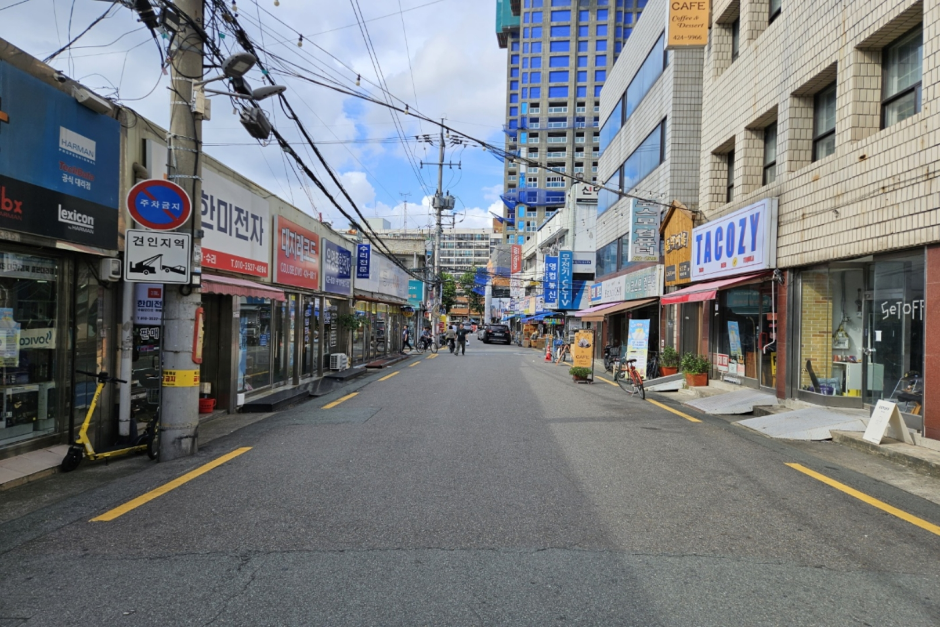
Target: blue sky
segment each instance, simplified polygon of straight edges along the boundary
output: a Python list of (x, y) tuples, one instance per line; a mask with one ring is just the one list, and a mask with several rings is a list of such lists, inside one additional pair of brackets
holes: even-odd
[[(498, 48), (494, 31), (495, 0), (357, 0), (389, 94), (432, 119), (447, 118), (447, 124), (474, 137), (501, 146), (505, 98), (505, 51)], [(407, 158), (388, 109), (287, 76), (276, 75), (277, 82), (288, 86), (287, 98), (366, 217), (383, 217), (401, 227), (404, 200), (408, 200), (408, 229), (429, 225), (428, 196), (436, 188), (437, 168), (425, 167), (418, 176)], [(307, 75), (319, 74), (351, 90), (360, 75), (360, 91), (381, 99), (377, 73), (354, 12), (355, 1), (298, 0), (241, 0), (238, 4), (241, 25), (264, 50), (300, 66)], [(50, 65), (101, 94), (132, 107), (159, 124), (167, 125), (169, 100), (156, 46), (130, 10), (116, 4), (106, 17)], [(347, 222), (312, 186), (303, 186), (287, 166), (284, 155), (275, 145), (261, 147), (246, 134), (222, 97), (214, 100), (212, 120), (204, 124), (205, 151), (310, 214), (320, 213), (339, 227)], [(108, 9), (110, 3), (84, 0), (0, 0), (1, 36), (41, 60), (58, 49)], [(488, 210), (501, 210), (502, 164), (489, 153), (474, 147), (449, 147), (446, 160), (462, 161), (462, 169), (444, 169), (444, 185), (457, 199), (458, 227), (489, 227)], [(437, 134), (438, 128), (409, 116), (398, 116), (415, 162), (437, 162), (438, 147), (414, 140), (414, 135)], [(293, 142), (301, 138), (272, 100), (263, 104), (273, 123)], [(252, 85), (261, 85), (261, 74), (256, 70), (248, 77)], [(218, 42), (235, 52), (231, 36)], [(296, 46), (300, 34), (304, 35), (303, 47)], [(322, 167), (314, 170), (325, 179)]]

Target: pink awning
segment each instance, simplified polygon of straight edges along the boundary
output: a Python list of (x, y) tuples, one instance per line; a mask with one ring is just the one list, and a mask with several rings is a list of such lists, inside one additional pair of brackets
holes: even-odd
[(715, 299), (718, 290), (753, 281), (764, 277), (768, 273), (754, 273), (720, 280), (701, 283), (664, 295), (661, 299), (662, 305), (707, 301)]
[(600, 312), (606, 309), (613, 308), (621, 303), (608, 303), (581, 310), (574, 312), (574, 316), (579, 318)]
[(250, 281), (215, 275), (202, 275), (202, 291), (208, 293), (269, 299), (280, 301), (285, 301), (286, 297), (283, 291), (279, 289)]

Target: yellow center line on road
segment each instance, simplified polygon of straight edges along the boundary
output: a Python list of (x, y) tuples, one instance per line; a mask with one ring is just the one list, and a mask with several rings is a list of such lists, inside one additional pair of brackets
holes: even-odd
[(162, 486), (144, 494), (124, 504), (90, 520), (90, 522), (108, 522), (161, 496), (207, 472), (249, 451), (252, 447), (243, 447), (222, 456)]
[(434, 359), (438, 357), (438, 354), (433, 354), (429, 356), (425, 359)]
[(412, 368), (420, 364), (420, 362), (416, 362), (412, 364), (407, 367)]
[(940, 527), (881, 501), (803, 466), (797, 463), (787, 463), (786, 465), (832, 487), (883, 511), (897, 517), (934, 534), (940, 536)]
[(322, 407), (322, 409), (329, 409), (333, 408), (346, 401), (358, 395), (358, 392), (354, 392), (341, 398)]
[(691, 422), (696, 423), (701, 423), (702, 421), (679, 411), (672, 408), (666, 405), (651, 399), (646, 399), (646, 401), (655, 405), (663, 409), (681, 417)]
[(385, 381), (389, 379), (398, 374), (399, 374), (400, 371), (395, 371), (388, 375), (379, 379), (378, 381)]

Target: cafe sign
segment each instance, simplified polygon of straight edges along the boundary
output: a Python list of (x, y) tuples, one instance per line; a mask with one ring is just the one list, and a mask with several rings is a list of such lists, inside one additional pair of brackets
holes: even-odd
[(693, 221), (692, 214), (686, 210), (678, 207), (672, 207), (667, 214), (662, 230), (664, 250), (664, 255), (665, 286), (671, 286), (685, 284), (691, 282), (691, 261)]
[(703, 48), (708, 44), (710, 4), (710, 0), (669, 0), (669, 4), (666, 29), (667, 33), (666, 49), (697, 48)]

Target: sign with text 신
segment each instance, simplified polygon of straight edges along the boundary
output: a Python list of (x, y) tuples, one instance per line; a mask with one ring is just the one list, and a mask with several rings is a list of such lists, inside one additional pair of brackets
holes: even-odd
[(275, 216), (275, 235), (277, 243), (273, 276), (274, 282), (313, 290), (320, 289), (319, 281), (320, 273), (320, 236), (316, 233), (300, 226), (281, 216)]
[(544, 275), (545, 285), (544, 294), (545, 306), (552, 308), (557, 307), (559, 295), (558, 285), (559, 265), (557, 256), (546, 256), (544, 261), (545, 265)]
[(124, 272), (126, 281), (149, 283), (158, 282), (166, 284), (186, 284), (190, 283), (191, 237), (190, 233), (172, 232), (160, 232), (128, 229), (125, 234), (125, 255)]
[(631, 227), (628, 257), (628, 262), (659, 262), (659, 236), (661, 211), (658, 204), (637, 199), (631, 199), (630, 214), (630, 223)]
[(356, 273), (356, 279), (370, 279), (371, 248), (371, 244), (357, 244), (357, 250)]
[(200, 382), (200, 372), (197, 368), (196, 370), (163, 370), (163, 376), (162, 383), (163, 387), (197, 387)]
[(578, 330), (575, 335), (574, 345), (571, 347), (574, 367), (585, 367), (593, 369), (594, 339), (594, 334), (593, 330)]
[(561, 251), (559, 254), (559, 309), (571, 309), (576, 308), (573, 297), (573, 251)]
[(191, 201), (188, 195), (180, 186), (175, 183), (161, 179), (150, 179), (135, 184), (127, 194), (127, 207), (130, 214), (136, 222), (146, 229), (162, 231), (173, 230), (183, 225), (189, 219), (192, 210)]
[(913, 439), (895, 403), (888, 401), (880, 400), (873, 411), (863, 437), (867, 441), (874, 444), (881, 444), (883, 438), (890, 432), (890, 437), (909, 444), (914, 444)]
[(669, 8), (667, 16), (667, 34), (666, 49), (705, 47), (708, 43), (709, 29), (710, 0), (669, 0)]
[(776, 265), (777, 213), (777, 198), (769, 198), (693, 229), (692, 246), (692, 280), (697, 281), (770, 269)]

